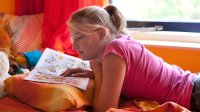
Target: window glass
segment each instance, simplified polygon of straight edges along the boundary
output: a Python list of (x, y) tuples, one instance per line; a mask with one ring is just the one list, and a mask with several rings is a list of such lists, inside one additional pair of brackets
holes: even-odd
[(184, 21), (191, 22), (200, 22), (200, 0), (112, 0), (111, 2), (119, 8), (125, 16), (127, 20), (142, 20), (155, 21), (153, 20), (160, 21), (171, 21), (186, 22)]

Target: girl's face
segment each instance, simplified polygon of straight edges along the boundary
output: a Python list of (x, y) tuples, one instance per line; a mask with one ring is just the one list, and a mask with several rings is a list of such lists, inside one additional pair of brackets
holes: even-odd
[(86, 35), (76, 31), (72, 29), (70, 31), (70, 36), (72, 41), (73, 49), (75, 49), (80, 55), (83, 60), (90, 60), (99, 58), (103, 53), (104, 49), (102, 48), (104, 48), (101, 40), (99, 34), (98, 36), (98, 32), (94, 33), (95, 32), (90, 32), (94, 34), (89, 35)]

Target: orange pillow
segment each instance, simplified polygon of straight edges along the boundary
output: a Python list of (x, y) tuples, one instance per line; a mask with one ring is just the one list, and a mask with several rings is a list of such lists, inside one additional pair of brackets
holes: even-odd
[(9, 96), (12, 96), (33, 107), (39, 109), (43, 111), (60, 111), (68, 109), (79, 108), (80, 108), (84, 106), (90, 106), (92, 101), (94, 82), (93, 80), (90, 80), (89, 84), (86, 91), (81, 90), (73, 86), (66, 84), (55, 84), (43, 83), (35, 82), (24, 80), (24, 79), (27, 75), (28, 74), (23, 74), (21, 75), (16, 75), (9, 78), (4, 81), (5, 85), (5, 89)]

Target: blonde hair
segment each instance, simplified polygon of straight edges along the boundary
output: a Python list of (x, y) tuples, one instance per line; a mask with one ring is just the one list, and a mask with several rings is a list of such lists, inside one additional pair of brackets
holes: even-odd
[(115, 35), (120, 34), (126, 34), (125, 30), (126, 26), (126, 21), (124, 17), (120, 11), (114, 6), (113, 5), (109, 5), (103, 8), (96, 6), (89, 6), (81, 9), (73, 13), (73, 14), (69, 20), (68, 23), (69, 28), (71, 28), (76, 31), (81, 32), (81, 33), (90, 35), (91, 34), (100, 27), (105, 27), (109, 29), (110, 33)]

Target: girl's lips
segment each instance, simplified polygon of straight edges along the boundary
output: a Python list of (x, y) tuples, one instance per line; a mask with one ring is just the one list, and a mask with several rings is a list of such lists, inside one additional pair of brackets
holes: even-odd
[(79, 54), (82, 54), (84, 52), (82, 51), (78, 51)]

